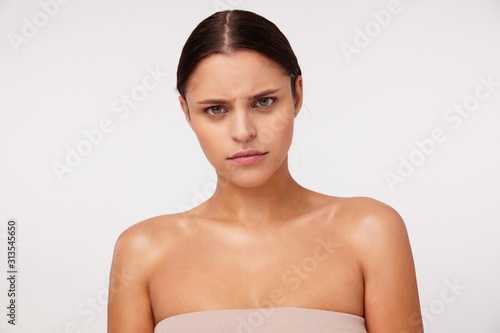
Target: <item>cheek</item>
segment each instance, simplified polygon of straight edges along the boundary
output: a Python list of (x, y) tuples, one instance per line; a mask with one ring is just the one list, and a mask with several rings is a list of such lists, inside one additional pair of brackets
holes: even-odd
[(195, 130), (195, 132), (201, 147), (208, 159), (211, 160), (212, 155), (217, 155), (217, 152), (220, 147), (220, 138), (206, 127), (202, 130)]
[(260, 134), (261, 139), (265, 142), (271, 143), (274, 141), (277, 143), (281, 142), (285, 144), (292, 139), (293, 133), (293, 113), (287, 110), (283, 112), (277, 112), (270, 114), (268, 119), (266, 119), (265, 124), (261, 127)]

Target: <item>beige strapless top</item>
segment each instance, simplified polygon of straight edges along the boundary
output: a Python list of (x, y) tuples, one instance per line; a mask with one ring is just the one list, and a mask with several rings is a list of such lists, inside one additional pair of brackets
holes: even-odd
[(345, 313), (315, 309), (292, 307), (275, 307), (273, 308), (243, 309), (229, 309), (207, 310), (176, 315), (166, 318), (158, 323), (153, 333), (281, 333), (367, 333), (364, 317)]

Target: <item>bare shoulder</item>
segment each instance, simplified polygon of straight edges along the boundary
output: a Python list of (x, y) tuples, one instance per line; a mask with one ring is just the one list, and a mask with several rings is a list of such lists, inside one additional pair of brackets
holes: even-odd
[(174, 246), (176, 235), (181, 231), (182, 219), (177, 214), (154, 217), (137, 223), (124, 230), (119, 236), (115, 245), (110, 272), (108, 307), (108, 332), (113, 333), (118, 332), (123, 333), (143, 331), (154, 331), (154, 318), (151, 308), (148, 289), (148, 282), (162, 254), (168, 251), (169, 246)]
[(371, 239), (373, 240), (375, 235), (390, 237), (396, 236), (402, 232), (406, 233), (405, 223), (399, 213), (391, 206), (378, 200), (368, 197), (350, 197), (348, 198), (342, 198), (334, 202), (334, 207), (344, 222), (348, 224), (356, 233), (360, 241), (365, 242)]
[(349, 211), (354, 214), (363, 215), (374, 215), (372, 216), (383, 214), (398, 214), (394, 208), (387, 204), (373, 198), (369, 197), (339, 197), (335, 202), (335, 204), (341, 207), (345, 212)]
[(348, 226), (348, 234), (361, 267), (365, 287), (364, 302), (366, 324), (369, 332), (387, 332), (388, 327), (392, 328), (391, 332), (422, 332), (422, 327), (416, 275), (410, 243), (405, 224), (401, 216), (393, 207), (374, 199), (366, 197), (344, 198), (337, 203), (342, 226)]
[(162, 247), (157, 246), (160, 244), (164, 247), (169, 245), (178, 238), (179, 234), (182, 233), (183, 227), (186, 223), (186, 219), (182, 213), (177, 214), (170, 214), (153, 217), (136, 223), (130, 226), (121, 233), (116, 241), (115, 250), (128, 256), (131, 260), (136, 259), (145, 264), (149, 261), (154, 260), (155, 255), (162, 251)]
[(117, 285), (123, 285), (125, 281), (129, 285), (133, 283), (134, 285), (141, 284), (146, 285), (148, 277), (154, 268), (154, 265), (160, 251), (158, 245), (161, 239), (165, 240), (169, 234), (168, 229), (173, 229), (174, 216), (165, 215), (152, 218), (133, 224), (121, 232), (116, 241), (113, 254), (110, 281), (110, 287)]
[(391, 250), (391, 247), (397, 247), (403, 245), (408, 242), (407, 232), (405, 224), (401, 216), (392, 206), (372, 198), (364, 197), (352, 198), (352, 203), (353, 207), (357, 213), (354, 223), (356, 224), (359, 240), (359, 245), (363, 250), (368, 251), (384, 248)]
[(390, 256), (391, 253), (398, 253), (405, 254), (408, 258), (411, 254), (409, 240), (405, 224), (399, 213), (391, 206), (378, 200), (368, 197), (349, 197), (347, 198), (341, 198), (333, 203), (333, 211), (335, 211), (336, 225), (350, 242), (361, 265), (361, 269), (366, 277), (369, 272), (380, 268), (379, 264), (385, 255)]

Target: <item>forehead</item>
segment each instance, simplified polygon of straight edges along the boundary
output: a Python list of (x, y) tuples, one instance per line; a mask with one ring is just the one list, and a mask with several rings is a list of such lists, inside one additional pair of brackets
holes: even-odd
[(231, 54), (216, 53), (202, 60), (190, 76), (186, 91), (186, 95), (193, 99), (208, 97), (219, 96), (229, 97), (243, 95), (251, 95), (257, 90), (262, 90), (266, 88), (277, 88), (290, 83), (290, 77), (285, 74), (281, 66), (258, 52), (243, 49)]

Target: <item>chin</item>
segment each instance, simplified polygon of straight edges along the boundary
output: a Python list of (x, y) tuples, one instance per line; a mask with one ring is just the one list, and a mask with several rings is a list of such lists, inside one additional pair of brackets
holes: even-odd
[(234, 182), (232, 183), (240, 187), (247, 188), (257, 187), (264, 184), (268, 179), (269, 178), (261, 179), (257, 179), (254, 178), (250, 179), (246, 179), (242, 181)]
[(229, 182), (240, 187), (248, 188), (252, 187), (256, 187), (262, 185), (273, 175), (269, 173), (268, 170), (258, 169), (252, 170), (239, 167), (234, 170), (230, 170), (218, 171), (221, 176)]

